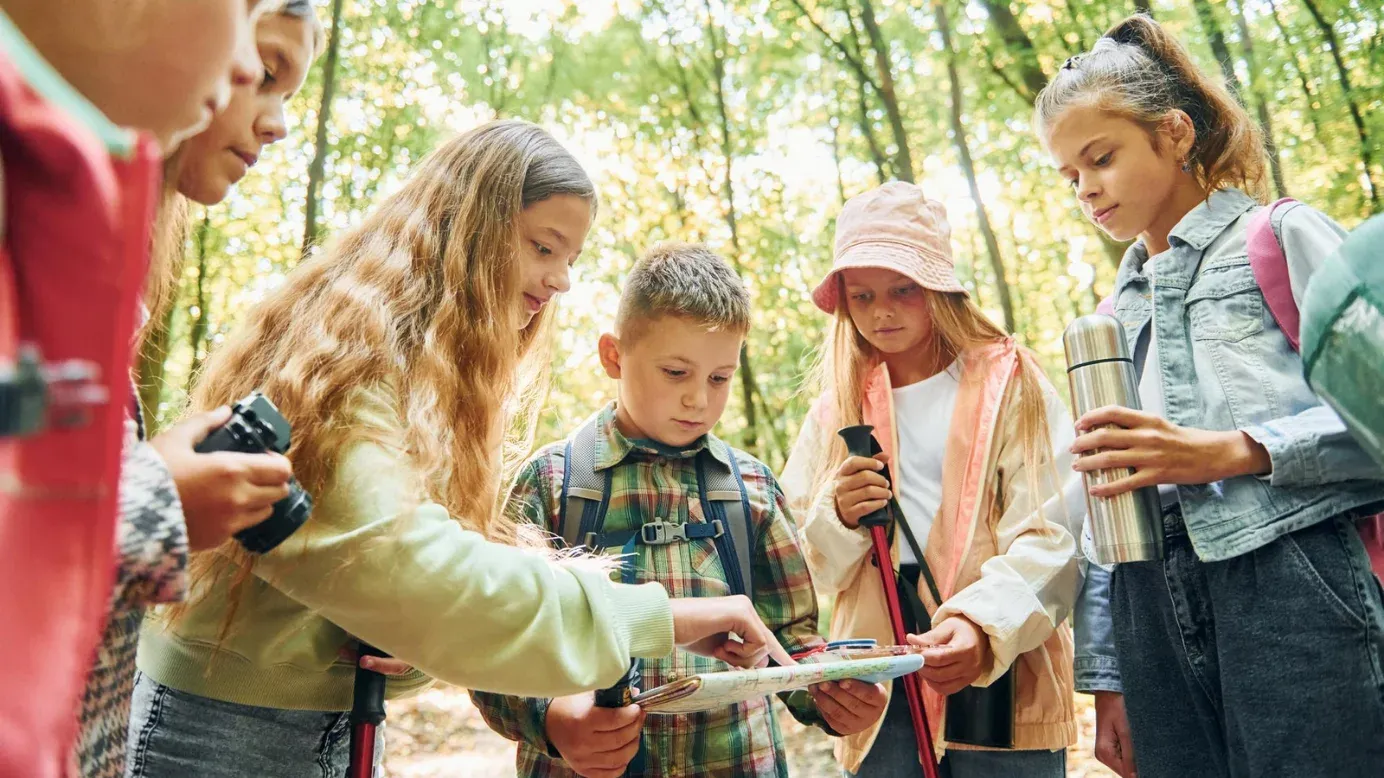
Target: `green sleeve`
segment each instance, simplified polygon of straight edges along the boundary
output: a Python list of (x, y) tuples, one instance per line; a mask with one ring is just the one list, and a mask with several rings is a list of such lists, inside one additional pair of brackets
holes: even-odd
[(260, 559), (255, 572), (276, 588), (357, 637), (384, 650), (430, 676), (465, 688), (534, 697), (554, 697), (607, 686), (622, 677), (631, 656), (660, 657), (671, 652), (673, 629), (667, 594), (659, 585), (626, 586), (611, 582), (601, 568), (554, 560), (543, 551), (496, 544), (465, 528), (437, 503), (418, 500), (408, 488), (421, 480), (398, 449), (363, 441), (344, 450), (333, 483), (319, 501), (312, 518), (293, 540)]

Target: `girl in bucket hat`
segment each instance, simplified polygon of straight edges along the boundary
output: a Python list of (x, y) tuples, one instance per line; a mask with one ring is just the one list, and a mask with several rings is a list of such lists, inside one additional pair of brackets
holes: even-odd
[[(896, 181), (848, 201), (838, 219), (834, 266), (811, 295), (816, 305), (834, 318), (817, 363), (819, 394), (786, 466), (782, 483), (795, 514), (806, 517), (802, 540), (815, 583), (835, 597), (830, 636), (894, 642), (879, 577), (870, 567), (871, 540), (858, 521), (895, 498), (924, 558), (895, 531), (891, 556), (897, 566), (910, 642), (926, 648), (924, 704), (944, 776), (1063, 776), (1066, 747), (1075, 741), (1071, 632), (1065, 624), (1080, 581), (1073, 527), (1079, 527), (1085, 512), (1080, 482), (1070, 472), (1073, 426), (1064, 404), (1029, 353), (982, 313), (956, 278), (944, 208), (913, 185)], [(848, 773), (859, 776), (923, 776), (904, 694), (896, 694), (881, 724), (836, 742), (836, 757)], [(971, 736), (960, 697), (993, 693), (1012, 724), (1006, 744)], [(860, 423), (871, 424), (884, 452), (877, 458), (848, 457), (836, 429)], [(893, 486), (880, 472), (888, 462)]]

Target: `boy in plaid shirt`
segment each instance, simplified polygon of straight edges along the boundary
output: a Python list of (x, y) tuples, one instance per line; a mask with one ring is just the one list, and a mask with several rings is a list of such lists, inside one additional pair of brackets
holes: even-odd
[[(674, 244), (658, 247), (635, 264), (622, 295), (614, 333), (601, 335), (598, 354), (608, 375), (619, 382), (618, 401), (604, 408), (595, 419), (593, 471), (598, 479), (608, 478), (607, 507), (599, 536), (612, 552), (631, 554), (622, 573), (627, 581), (661, 583), (673, 597), (728, 595), (739, 569), (721, 558), (707, 525), (726, 531), (704, 513), (697, 470), (707, 468), (706, 456), (740, 473), (748, 503), (751, 596), (759, 614), (789, 652), (819, 644), (815, 595), (779, 485), (764, 463), (715, 439), (711, 431), (725, 407), (751, 317), (748, 293), (728, 263), (701, 245)], [(518, 744), (517, 772), (520, 776), (597, 778), (691, 776), (735, 778), (788, 775), (782, 740), (768, 697), (718, 710), (646, 718), (638, 706), (596, 709), (592, 693), (550, 700), (471, 694), (490, 727)], [(848, 680), (784, 697), (796, 719), (838, 736), (862, 731), (883, 713), (886, 697), (880, 685)], [(579, 521), (579, 516), (562, 516), (567, 442), (546, 446), (520, 471), (508, 507), (551, 533), (562, 535), (562, 523)], [(719, 661), (679, 652), (669, 658), (641, 663), (642, 687), (653, 688), (677, 677), (729, 668)], [(664, 534), (639, 531), (657, 522), (689, 537), (675, 542), (641, 542)]]

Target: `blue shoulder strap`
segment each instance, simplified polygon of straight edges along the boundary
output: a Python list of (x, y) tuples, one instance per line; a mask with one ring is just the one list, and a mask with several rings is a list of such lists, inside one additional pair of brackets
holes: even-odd
[[(708, 438), (706, 449), (698, 455), (696, 464), (702, 510), (708, 522), (719, 521), (729, 530), (715, 539), (716, 547), (733, 594), (753, 595), (752, 569), (755, 533), (752, 525), (748, 494), (734, 451), (718, 439)], [(724, 456), (725, 462), (712, 454), (713, 445)]]

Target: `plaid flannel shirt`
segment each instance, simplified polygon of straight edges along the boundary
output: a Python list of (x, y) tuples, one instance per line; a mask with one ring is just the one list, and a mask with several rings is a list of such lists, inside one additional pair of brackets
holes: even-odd
[[(788, 776), (782, 739), (768, 696), (726, 709), (691, 714), (647, 716), (641, 737), (646, 762), (641, 777), (703, 776), (714, 778)], [(711, 447), (712, 454), (726, 449), (735, 455), (748, 493), (754, 546), (752, 598), (759, 614), (790, 653), (818, 644), (816, 598), (783, 493), (769, 468), (752, 456), (728, 447)], [(609, 505), (601, 532), (629, 531), (647, 522), (705, 523), (698, 497), (695, 458), (707, 445), (706, 437), (687, 449), (675, 450), (647, 441), (631, 441), (614, 428), (614, 404), (599, 412), (594, 462), (597, 473), (613, 468)], [(546, 739), (545, 721), (549, 700), (476, 693), (471, 696), (492, 730), (518, 743), (517, 775), (539, 778), (566, 778), (575, 774)], [(731, 593), (722, 564), (711, 539), (695, 539), (664, 545), (636, 545), (635, 581), (661, 583), (672, 597), (724, 596)], [(558, 535), (565, 441), (542, 448), (523, 468), (510, 495), (509, 507), (524, 519)], [(650, 689), (682, 676), (729, 669), (724, 663), (678, 650), (671, 657), (641, 662), (641, 688)], [(801, 722), (826, 727), (808, 694), (800, 692), (784, 697), (791, 713)]]

